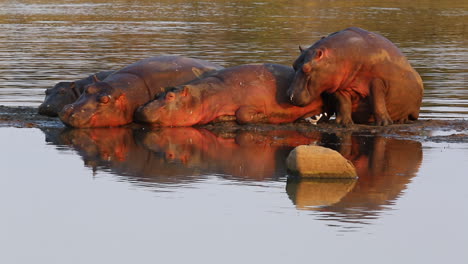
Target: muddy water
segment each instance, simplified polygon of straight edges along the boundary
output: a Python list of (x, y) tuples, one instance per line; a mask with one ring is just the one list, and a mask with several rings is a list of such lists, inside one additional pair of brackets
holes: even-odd
[[(0, 128), (0, 263), (283, 263), (312, 261), (330, 263), (460, 263), (467, 259), (468, 217), (466, 189), (468, 145), (456, 143), (426, 143), (379, 134), (345, 133), (329, 134), (288, 131), (221, 133), (192, 128), (155, 130), (135, 130), (122, 128), (86, 130)], [(349, 26), (358, 26), (381, 33), (399, 46), (422, 76), (426, 86), (421, 118), (464, 119), (468, 117), (467, 67), (468, 55), (467, 35), (468, 9), (461, 1), (229, 1), (67, 1), (0, 1), (0, 104), (37, 106), (43, 98), (44, 89), (59, 81), (76, 79), (101, 70), (116, 69), (145, 57), (163, 54), (178, 54), (212, 61), (227, 66), (249, 63), (270, 62), (290, 64), (298, 54), (297, 45), (309, 46), (322, 36)], [(354, 163), (360, 178), (356, 181), (288, 181), (284, 160), (294, 146), (313, 143), (335, 149)]]
[(101, 70), (115, 69), (149, 56), (164, 54), (177, 54), (209, 60), (227, 66), (249, 63), (271, 62), (290, 65), (298, 54), (298, 45), (308, 46), (323, 36), (350, 26), (357, 26), (380, 33), (396, 43), (423, 77), (426, 90), (421, 118), (468, 118), (468, 92), (466, 84), (468, 77), (468, 28), (468, 8), (463, 1), (432, 1), (428, 0), (404, 1), (232, 1), (136, 1), (25, 0), (21, 1), (2, 1), (0, 12), (0, 104), (37, 106), (43, 98), (44, 90), (59, 81), (82, 78)]

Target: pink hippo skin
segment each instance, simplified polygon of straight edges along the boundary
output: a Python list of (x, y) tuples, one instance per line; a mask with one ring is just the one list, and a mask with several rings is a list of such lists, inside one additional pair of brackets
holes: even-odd
[(109, 76), (103, 81), (93, 83), (87, 86), (84, 92), (74, 103), (67, 105), (59, 112), (59, 116), (63, 123), (69, 126), (81, 128), (86, 127), (112, 127), (124, 125), (133, 122), (134, 111), (140, 106), (153, 99), (159, 94), (164, 91), (164, 87), (179, 85), (200, 77), (209, 72), (224, 68), (215, 64), (200, 60), (176, 56), (158, 56), (145, 59), (132, 64), (120, 70)]
[(139, 108), (136, 112), (136, 120), (166, 126), (186, 126), (206, 124), (216, 119), (229, 117), (234, 118), (239, 124), (252, 123), (268, 123), (275, 124), (292, 122), (302, 117), (316, 115), (322, 113), (323, 100), (319, 97), (302, 108), (290, 104), (286, 91), (294, 75), (293, 69), (287, 66), (272, 64), (258, 64), (256, 65), (243, 65), (222, 70), (203, 79), (196, 80), (168, 91), (165, 95)]
[(332, 34), (318, 41), (306, 50), (301, 50), (301, 54), (294, 63), (295, 75), (294, 79), (288, 90), (288, 94), (292, 103), (299, 106), (306, 105), (317, 98), (323, 93), (332, 94), (336, 101), (337, 123), (345, 125), (350, 125), (354, 123), (374, 123), (378, 125), (388, 125), (394, 122), (401, 123), (418, 119), (423, 93), (423, 85), (421, 77), (411, 66), (405, 57), (394, 44), (382, 36), (359, 28), (352, 27)]

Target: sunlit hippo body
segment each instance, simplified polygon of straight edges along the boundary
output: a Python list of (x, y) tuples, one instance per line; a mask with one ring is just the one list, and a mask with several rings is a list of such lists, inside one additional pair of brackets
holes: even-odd
[(205, 124), (220, 118), (234, 118), (239, 123), (283, 123), (292, 122), (307, 115), (316, 115), (321, 113), (323, 104), (320, 97), (303, 107), (291, 105), (286, 94), (288, 86), (294, 75), (293, 69), (287, 66), (272, 64), (258, 64), (254, 65), (243, 65), (222, 70), (203, 79), (195, 80), (187, 84), (176, 87), (157, 99), (139, 108), (136, 112), (136, 120), (145, 122), (158, 124), (162, 126), (187, 126)]
[(39, 106), (38, 110), (39, 114), (49, 116), (58, 116), (58, 112), (62, 110), (65, 105), (75, 102), (84, 91), (85, 86), (98, 81), (103, 80), (115, 71), (102, 71), (95, 74), (89, 76), (85, 78), (72, 82), (61, 82), (57, 83), (54, 87), (46, 90), (45, 93), (46, 95), (43, 103)]
[(155, 98), (155, 96), (164, 91), (165, 87), (182, 84), (194, 79), (206, 73), (224, 68), (215, 64), (200, 60), (176, 56), (158, 56), (142, 60), (128, 66), (114, 73), (103, 81), (94, 83), (86, 87), (85, 91), (75, 103), (65, 106), (59, 114), (60, 119), (66, 124), (73, 127), (107, 127), (124, 125), (132, 122), (135, 109), (147, 102)]
[(348, 125), (355, 123), (368, 123), (373, 122), (378, 125), (388, 125), (394, 122), (402, 123), (418, 119), (423, 92), (423, 84), (420, 76), (411, 66), (405, 57), (394, 44), (382, 36), (362, 29), (353, 27), (332, 34), (320, 40), (304, 51), (293, 64), (296, 71), (295, 77), (288, 91), (290, 99), (294, 105), (305, 105), (319, 96), (323, 93), (333, 94), (337, 104), (337, 123)]

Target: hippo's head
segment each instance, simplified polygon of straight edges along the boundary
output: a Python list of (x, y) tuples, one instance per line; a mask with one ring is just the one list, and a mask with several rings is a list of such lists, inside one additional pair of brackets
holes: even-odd
[(73, 103), (65, 106), (59, 114), (60, 119), (67, 125), (80, 128), (87, 127), (105, 127), (125, 125), (131, 122), (133, 111), (129, 108), (126, 96), (121, 90), (115, 89), (105, 82), (99, 82), (88, 85), (85, 89), (84, 93)]
[(327, 49), (318, 46), (316, 44), (305, 50), (299, 49), (301, 50), (301, 54), (296, 60), (293, 65), (295, 72), (295, 76), (287, 92), (292, 104), (299, 106), (304, 106), (319, 97), (321, 93), (329, 88), (329, 81), (333, 82), (333, 76), (330, 72), (334, 66), (330, 62)]
[(72, 103), (78, 98), (80, 94), (76, 86), (75, 82), (59, 82), (52, 88), (47, 89), (45, 92), (45, 97), (44, 102), (40, 105), (38, 110), (39, 114), (49, 116), (53, 116), (53, 117), (57, 116), (64, 106)]
[(197, 89), (193, 89), (188, 85), (170, 89), (165, 93), (161, 94), (157, 99), (146, 104), (138, 108), (135, 113), (135, 120), (148, 123), (151, 123), (163, 126), (190, 126), (197, 123), (201, 117), (200, 112), (201, 106), (199, 93)]

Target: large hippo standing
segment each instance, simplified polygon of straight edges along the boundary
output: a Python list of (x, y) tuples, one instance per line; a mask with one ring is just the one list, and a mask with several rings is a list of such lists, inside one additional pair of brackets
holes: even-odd
[(286, 91), (294, 75), (292, 67), (274, 64), (256, 64), (254, 65), (242, 65), (222, 70), (205, 78), (193, 81), (185, 85), (179, 86), (167, 91), (165, 95), (139, 108), (135, 114), (136, 121), (153, 123), (163, 126), (186, 126), (206, 124), (216, 119), (229, 117), (234, 118), (239, 123), (283, 123), (292, 122), (302, 117), (316, 115), (322, 113), (323, 102), (320, 96), (302, 108), (290, 104)]
[(212, 63), (195, 59), (177, 56), (158, 56), (142, 60), (128, 66), (116, 72), (108, 77), (103, 81), (94, 83), (87, 86), (84, 93), (79, 97), (77, 101), (64, 107), (59, 114), (60, 119), (67, 125), (74, 127), (108, 127), (124, 125), (132, 122), (135, 109), (147, 102), (155, 98), (155, 96), (164, 91), (165, 87), (182, 84), (215, 70), (224, 68)]
[(423, 84), (420, 76), (411, 66), (405, 57), (394, 44), (382, 36), (356, 27), (352, 27), (332, 34), (318, 41), (310, 47), (303, 51), (294, 63), (295, 77), (288, 90), (288, 94), (292, 103), (300, 106), (305, 105), (317, 98), (323, 93), (333, 94), (337, 104), (337, 123), (345, 125), (356, 123), (364, 123), (373, 122), (377, 125), (388, 125), (394, 122), (401, 123), (418, 119), (423, 92)]
[(43, 103), (39, 106), (38, 110), (39, 114), (49, 116), (55, 117), (62, 110), (65, 105), (70, 104), (77, 100), (78, 98), (84, 91), (85, 86), (98, 81), (103, 80), (115, 71), (102, 71), (97, 73), (76, 81), (70, 82), (60, 82), (56, 84), (53, 88), (46, 89), (45, 93), (46, 95)]

